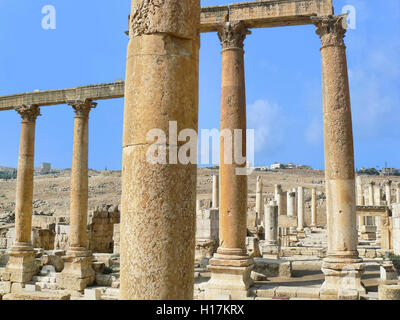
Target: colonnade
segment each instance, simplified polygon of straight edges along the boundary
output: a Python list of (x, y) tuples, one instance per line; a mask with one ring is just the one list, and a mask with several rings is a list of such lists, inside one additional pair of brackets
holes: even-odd
[[(125, 299), (191, 299), (193, 295), (193, 283), (196, 192), (196, 164), (152, 164), (147, 161), (146, 154), (149, 144), (145, 136), (154, 127), (168, 133), (169, 121), (177, 121), (179, 133), (182, 129), (198, 129), (198, 78), (200, 38), (199, 28), (200, 14), (200, 1), (181, 1), (176, 0), (163, 3), (162, 14), (157, 10), (146, 10), (146, 18), (140, 18), (143, 8), (138, 6), (139, 1), (132, 1), (126, 76), (123, 145), (121, 220), (121, 279), (120, 298)], [(354, 282), (346, 284), (346, 289), (365, 292), (361, 283), (362, 265), (357, 250), (355, 176), (352, 125), (346, 55), (344, 40), (345, 32), (343, 16), (314, 18), (321, 44), (323, 108), (328, 230), (328, 252), (322, 267), (326, 279), (320, 291), (322, 299), (336, 298), (346, 276), (352, 274)], [(206, 287), (206, 297), (212, 299), (225, 294), (234, 299), (246, 297), (252, 282), (250, 275), (254, 261), (246, 252), (247, 176), (237, 173), (247, 165), (237, 161), (234, 154), (238, 147), (246, 157), (246, 110), (244, 64), (244, 39), (251, 33), (243, 21), (222, 23), (217, 29), (222, 48), (221, 130), (233, 132), (241, 129), (241, 145), (234, 144), (232, 150), (221, 136), (220, 173), (220, 245), (209, 266), (211, 278)], [(87, 142), (89, 110), (95, 106), (91, 101), (70, 103), (76, 111), (71, 190), (71, 232), (63, 283), (66, 288), (81, 289), (92, 281), (91, 255), (86, 246), (87, 186)], [(12, 274), (11, 280), (15, 282), (28, 282), (34, 273), (34, 256), (30, 236), (32, 213), (34, 137), (36, 117), (40, 114), (38, 106), (23, 106), (17, 109), (22, 118), (20, 152), (18, 168), (16, 218), (16, 242), (12, 249), (7, 270)], [(166, 148), (158, 151), (167, 153), (180, 145), (167, 144)], [(229, 164), (224, 161), (228, 154), (234, 161)]]
[[(69, 101), (75, 112), (75, 117), (71, 179), (70, 233), (69, 238), (69, 247), (65, 259), (65, 266), (60, 279), (60, 286), (66, 289), (81, 291), (88, 285), (94, 282), (94, 272), (91, 266), (92, 259), (92, 253), (87, 250), (87, 234), (86, 230), (87, 222), (88, 196), (88, 127), (89, 111), (98, 105), (90, 100), (83, 101)], [(15, 108), (22, 118), (17, 181), (15, 229), (15, 241), (10, 251), (10, 258), (6, 268), (10, 281), (18, 283), (28, 283), (37, 271), (34, 252), (31, 239), (33, 191), (35, 135), (36, 120), (40, 113), (40, 107), (36, 105), (23, 105)]]

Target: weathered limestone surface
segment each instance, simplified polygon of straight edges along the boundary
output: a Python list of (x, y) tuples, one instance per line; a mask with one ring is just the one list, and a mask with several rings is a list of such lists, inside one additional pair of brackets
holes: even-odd
[[(365, 293), (365, 289), (361, 283), (361, 276), (363, 269), (357, 250), (358, 238), (356, 227), (356, 206), (354, 156), (352, 124), (346, 53), (344, 38), (346, 30), (343, 25), (344, 17), (340, 16), (315, 19), (318, 34), (321, 40), (323, 107), (324, 129), (326, 191), (327, 197), (328, 249), (327, 256), (324, 260), (322, 268), (325, 275), (325, 281), (321, 289), (321, 299), (337, 299), (339, 291), (343, 288), (356, 290), (360, 293)], [(349, 283), (343, 279), (351, 273), (353, 281)]]
[(241, 130), (241, 145), (237, 141), (233, 146), (232, 141), (221, 136), (220, 159), (220, 245), (208, 268), (211, 272), (211, 278), (207, 285), (206, 295), (208, 299), (214, 299), (222, 294), (230, 294), (233, 300), (248, 296), (248, 288), (252, 282), (250, 274), (254, 261), (248, 256), (246, 248), (246, 238), (247, 230), (246, 225), (247, 203), (247, 176), (238, 174), (238, 170), (245, 168), (246, 160), (242, 163), (235, 158), (234, 152), (246, 155), (246, 110), (244, 64), (244, 52), (243, 48), (246, 35), (251, 33), (241, 21), (231, 22), (227, 22), (219, 26), (218, 33), (222, 47), (222, 77), (221, 100), (221, 132), (228, 129), (234, 137), (234, 130)]
[(88, 227), (88, 249), (93, 252), (104, 253), (120, 253), (114, 251), (114, 247), (119, 246), (119, 229), (115, 229), (114, 226), (120, 223), (120, 214), (118, 206), (114, 205), (103, 205), (101, 206), (97, 206), (95, 210), (89, 214)]
[(265, 240), (268, 245), (275, 245), (275, 247), (278, 243), (278, 208), (275, 201), (273, 201), (269, 203), (269, 204), (265, 206)]
[(393, 181), (389, 180), (385, 183), (385, 193), (386, 199), (386, 203), (389, 207), (392, 203), (392, 195), (391, 188), (392, 182)]
[(196, 241), (195, 260), (199, 261), (203, 258), (211, 258), (216, 251), (218, 247), (219, 239), (219, 213), (218, 209), (204, 209), (196, 212)]
[(219, 176), (217, 175), (213, 175), (213, 179), (212, 196), (212, 207), (214, 208), (218, 208), (219, 206)]
[(287, 216), (295, 216), (296, 214), (296, 192), (295, 192), (292, 191), (287, 193)]
[(70, 224), (69, 247), (65, 260), (65, 266), (60, 279), (62, 288), (73, 290), (81, 291), (88, 285), (92, 284), (95, 279), (95, 273), (91, 266), (93, 258), (92, 254), (87, 247), (87, 232), (88, 200), (88, 146), (89, 132), (89, 113), (91, 109), (96, 107), (98, 104), (86, 99), (86, 101), (69, 101), (75, 112), (74, 140), (73, 145), (73, 154), (71, 176), (71, 194), (70, 217)]
[(256, 209), (258, 221), (257, 222), (258, 225), (264, 225), (264, 207), (263, 202), (264, 204), (263, 189), (263, 184), (262, 179), (259, 175), (257, 178), (256, 189)]
[(396, 203), (400, 203), (400, 182), (398, 185), (397, 183), (396, 190)]
[(312, 24), (310, 16), (324, 16), (333, 14), (332, 0), (291, 0), (287, 1), (267, 0), (265, 1), (259, 1), (236, 3), (228, 5), (202, 8), (201, 17), (201, 32), (211, 32), (216, 31), (218, 25), (227, 21), (235, 21), (242, 20), (249, 28), (260, 28), (293, 25)]
[(400, 255), (400, 203), (397, 203), (392, 205), (392, 209), (393, 229), (392, 233), (393, 241), (393, 248), (394, 254), (399, 255)]
[(124, 97), (125, 82), (121, 81), (118, 81), (113, 83), (106, 83), (83, 86), (81, 86), (74, 88), (50, 90), (17, 94), (0, 97), (0, 111), (15, 109), (16, 106), (25, 105), (52, 106), (55, 105), (66, 104), (70, 101), (84, 100), (97, 100), (121, 98)]
[[(190, 128), (198, 131), (198, 72), (200, 13), (200, 0), (185, 1), (177, 0), (162, 1), (157, 7), (154, 1), (142, 0), (133, 0), (130, 27), (130, 38), (127, 57), (123, 142), (121, 228), (121, 276), (120, 299), (192, 299), (195, 238), (196, 174), (196, 164), (173, 164), (167, 156), (167, 164), (151, 164), (146, 157), (151, 142), (146, 139), (147, 133), (154, 128), (161, 129), (166, 135), (169, 131), (170, 121), (177, 121), (178, 132)], [(167, 148), (160, 147), (161, 153), (168, 153), (177, 149), (175, 142), (170, 143), (167, 135)]]
[(40, 109), (35, 105), (25, 105), (15, 108), (22, 118), (17, 180), (16, 204), (15, 217), (15, 242), (10, 251), (10, 256), (6, 270), (10, 275), (10, 281), (15, 282), (24, 283), (30, 281), (36, 270), (34, 259), (35, 255), (32, 247), (31, 238), (32, 214), (33, 188), (34, 162), (35, 127), (37, 118), (40, 114)]
[(380, 284), (379, 287), (379, 300), (400, 300), (400, 285), (392, 285)]
[(301, 233), (304, 229), (304, 189), (301, 185), (300, 187), (298, 187), (297, 197), (298, 203), (298, 211), (297, 215), (298, 219), (297, 231)]
[(374, 198), (374, 184), (375, 184), (372, 180), (368, 185), (368, 203), (370, 206), (374, 206), (375, 201)]
[(317, 216), (317, 204), (316, 188), (312, 188), (311, 195), (312, 193), (311, 206), (311, 227), (316, 227), (317, 225), (317, 220), (316, 222)]

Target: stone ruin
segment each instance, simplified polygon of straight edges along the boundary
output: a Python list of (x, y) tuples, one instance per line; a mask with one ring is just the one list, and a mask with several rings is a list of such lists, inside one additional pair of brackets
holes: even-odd
[[(1, 227), (2, 246), (9, 250), (0, 259), (4, 267), (0, 268), (0, 297), (5, 300), (24, 299), (172, 299), (268, 299), (272, 298), (343, 299), (399, 298), (399, 285), (388, 279), (381, 279), (378, 298), (368, 292), (362, 278), (366, 264), (373, 265), (376, 261), (363, 261), (362, 257), (374, 259), (383, 253), (399, 255), (398, 197), (394, 203), (389, 185), (384, 200), (380, 186), (368, 186), (368, 204), (364, 192), (355, 181), (353, 138), (345, 40), (347, 15), (334, 15), (332, 0), (267, 0), (201, 8), (199, 0), (183, 1), (179, 0), (161, 1), (157, 6), (151, 1), (132, 1), (132, 13), (129, 19), (129, 38), (126, 81), (67, 89), (35, 92), (0, 97), (0, 111), (15, 110), (21, 117), (21, 136), (14, 226)], [(257, 183), (255, 212), (248, 214), (247, 179), (247, 174), (245, 147), (245, 163), (220, 161), (219, 179), (213, 179), (214, 190), (209, 209), (196, 206), (196, 165), (155, 164), (146, 161), (147, 132), (156, 127), (168, 132), (169, 120), (177, 121), (180, 128), (198, 130), (198, 77), (200, 33), (217, 32), (222, 47), (221, 130), (246, 132), (246, 100), (244, 68), (244, 42), (254, 28), (284, 27), (297, 25), (314, 25), (321, 44), (324, 123), (326, 224), (321, 226), (317, 219), (316, 190), (311, 193), (311, 224), (305, 222), (305, 187), (300, 185), (294, 190), (284, 190), (277, 185), (272, 199), (263, 200), (261, 178)], [(36, 222), (32, 219), (34, 146), (36, 121), (42, 107), (67, 103), (75, 111), (70, 216), (64, 220), (44, 219)], [(100, 207), (93, 216), (88, 215), (88, 117), (97, 104), (94, 100), (125, 98), (121, 211), (121, 225), (116, 207)], [(317, 286), (281, 286), (298, 267), (317, 268), (321, 277)], [(381, 277), (392, 278), (397, 262), (396, 258), (385, 258)], [(351, 275), (353, 281), (342, 285), (342, 278)], [(295, 259), (299, 256), (312, 258), (307, 261)], [(119, 266), (119, 254), (112, 255), (115, 248), (122, 258)], [(221, 151), (229, 146), (224, 139)], [(267, 278), (270, 282), (269, 286), (262, 282)]]

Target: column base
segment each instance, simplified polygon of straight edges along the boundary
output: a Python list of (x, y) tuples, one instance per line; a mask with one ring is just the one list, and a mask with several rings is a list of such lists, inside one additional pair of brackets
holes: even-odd
[(64, 259), (64, 268), (60, 276), (59, 281), (59, 286), (67, 290), (82, 291), (88, 286), (93, 284), (95, 280), (95, 273), (92, 267), (93, 256), (91, 252), (85, 249), (70, 249)]
[[(325, 276), (325, 281), (320, 290), (320, 296), (321, 300), (355, 299), (358, 299), (359, 295), (366, 293), (366, 289), (361, 281), (361, 277), (364, 271), (364, 266), (361, 259), (357, 258), (351, 259), (352, 258), (342, 259), (328, 257), (324, 259), (322, 266), (322, 270)], [(347, 298), (342, 296), (343, 294), (348, 296)]]
[[(246, 250), (238, 249), (223, 249), (219, 248), (217, 252), (211, 260), (208, 268), (211, 272), (211, 278), (207, 283), (205, 287), (205, 294), (204, 296), (206, 300), (219, 300), (223, 297), (229, 296), (233, 300), (238, 300), (247, 298), (249, 295), (249, 289), (254, 283), (250, 276), (253, 268), (253, 259), (248, 256)], [(225, 253), (230, 250), (229, 254)]]
[(9, 251), (9, 261), (6, 267), (6, 271), (9, 275), (9, 281), (19, 283), (26, 283), (32, 280), (32, 278), (38, 271), (35, 261), (35, 253), (31, 244), (20, 244), (16, 243)]
[(267, 241), (261, 245), (261, 253), (263, 258), (267, 258), (276, 259), (279, 257), (279, 244), (278, 246), (277, 242), (269, 242)]

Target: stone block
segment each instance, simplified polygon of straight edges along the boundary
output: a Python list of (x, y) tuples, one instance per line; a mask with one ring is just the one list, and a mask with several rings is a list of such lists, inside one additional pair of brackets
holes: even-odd
[(374, 249), (367, 249), (365, 255), (366, 258), (370, 258), (373, 259), (377, 257), (376, 250)]
[(376, 226), (368, 225), (362, 225), (361, 228), (361, 233), (375, 233), (377, 232), (377, 228)]
[(103, 274), (105, 270), (105, 264), (101, 262), (93, 262), (92, 265), (92, 267), (96, 274)]
[(298, 287), (297, 293), (297, 297), (300, 298), (306, 298), (315, 299), (319, 299), (320, 293), (320, 288), (301, 287)]
[(16, 283), (16, 282), (11, 284), (11, 293), (21, 292), (25, 288), (25, 284), (21, 283)]
[(297, 292), (298, 288), (296, 287), (285, 287), (281, 286), (276, 289), (275, 297), (284, 297), (293, 298), (297, 297)]
[(274, 259), (258, 258), (254, 258), (254, 266), (253, 271), (264, 275), (267, 277), (292, 277), (292, 264), (290, 261)]
[(255, 281), (267, 281), (268, 279), (266, 275), (253, 271), (251, 273), (251, 278)]
[(5, 254), (0, 254), (0, 266), (4, 266), (7, 265), (7, 264), (9, 260), (9, 254), (7, 253), (3, 253)]
[(338, 295), (338, 300), (360, 300), (360, 295), (358, 291), (359, 290), (351, 289), (347, 289), (343, 288), (339, 290)]
[(32, 292), (41, 291), (41, 287), (39, 285), (35, 284), (26, 284), (24, 290), (30, 292)]
[(96, 284), (99, 286), (104, 286), (111, 287), (113, 281), (113, 277), (110, 275), (100, 274), (96, 274)]
[(394, 285), (380, 284), (378, 289), (379, 293), (379, 300), (400, 300), (400, 285)]
[(40, 260), (41, 267), (42, 266), (50, 265), (54, 267), (56, 272), (61, 272), (64, 268), (64, 262), (63, 258), (57, 255), (43, 255)]
[(87, 300), (101, 300), (101, 290), (99, 289), (85, 289), (84, 292), (84, 299)]
[(11, 282), (7, 281), (0, 281), (0, 295), (1, 293), (6, 294), (11, 292)]
[(3, 300), (70, 300), (71, 295), (69, 294), (62, 293), (44, 292), (20, 292), (16, 293), (13, 293), (7, 294), (3, 296)]
[(262, 298), (270, 298), (274, 297), (276, 292), (277, 288), (276, 286), (262, 286), (262, 287), (256, 290), (255, 293), (256, 296)]

